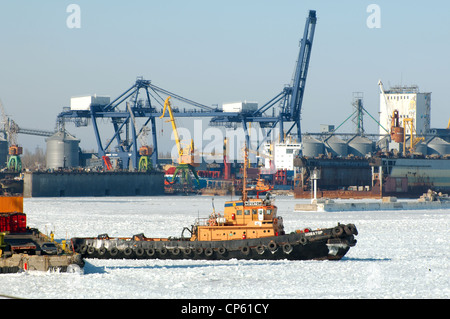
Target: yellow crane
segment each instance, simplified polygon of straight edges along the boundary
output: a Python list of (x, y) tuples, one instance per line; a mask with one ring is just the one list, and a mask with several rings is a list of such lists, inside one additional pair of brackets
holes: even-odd
[(170, 96), (165, 99), (162, 115), (159, 117), (161, 118), (165, 117), (164, 116), (167, 109), (169, 114), (170, 119), (169, 120), (171, 123), (174, 135), (178, 153), (178, 164), (173, 175), (172, 183), (174, 182), (178, 173), (180, 172), (182, 173), (181, 177), (184, 184), (190, 184), (190, 171), (194, 176), (198, 185), (200, 185), (199, 179), (194, 167), (196, 165), (194, 159), (194, 143), (192, 139), (190, 145), (184, 148), (182, 147), (173, 113), (170, 102)]
[(409, 151), (410, 153), (414, 152), (415, 147), (419, 142), (424, 141), (424, 137), (416, 137), (416, 133), (413, 122), (414, 120), (411, 118), (406, 118), (404, 119), (403, 120), (404, 127), (403, 142), (403, 153), (406, 154), (406, 135), (407, 127), (409, 127), (410, 135), (410, 142)]

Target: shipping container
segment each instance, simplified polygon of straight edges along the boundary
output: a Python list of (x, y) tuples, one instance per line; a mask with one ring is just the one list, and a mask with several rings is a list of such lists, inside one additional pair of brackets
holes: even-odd
[(0, 213), (2, 213), (23, 212), (23, 197), (19, 196), (15, 197), (16, 196), (1, 196), (0, 199)]
[(13, 233), (18, 233), (25, 232), (26, 230), (26, 214), (22, 213), (12, 213), (14, 214), (10, 214), (9, 219), (10, 217), (10, 232)]
[(9, 214), (0, 214), (0, 232), (9, 232), (10, 230), (10, 221)]

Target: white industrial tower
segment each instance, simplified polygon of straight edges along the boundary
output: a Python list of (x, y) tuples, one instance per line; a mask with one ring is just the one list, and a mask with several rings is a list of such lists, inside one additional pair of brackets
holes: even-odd
[[(392, 87), (388, 90), (384, 90), (381, 80), (379, 83), (380, 91), (380, 124), (384, 127), (379, 130), (380, 134), (387, 134), (384, 129), (389, 131), (391, 126), (391, 121), (394, 110), (398, 111), (400, 123), (403, 123), (403, 119), (407, 118), (411, 118), (417, 135), (420, 136), (427, 133), (430, 129), (431, 93), (420, 93), (418, 86), (396, 86)], [(409, 127), (407, 127), (405, 131), (406, 134), (410, 134)]]

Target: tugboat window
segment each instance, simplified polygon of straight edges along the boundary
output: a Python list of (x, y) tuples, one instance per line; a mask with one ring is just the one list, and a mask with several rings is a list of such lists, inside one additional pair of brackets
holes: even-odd
[(245, 211), (244, 209), (244, 214), (246, 215), (250, 215), (250, 210), (246, 209)]
[(262, 209), (258, 209), (258, 220), (264, 220), (264, 210)]
[(242, 215), (242, 210), (237, 210), (237, 215)]

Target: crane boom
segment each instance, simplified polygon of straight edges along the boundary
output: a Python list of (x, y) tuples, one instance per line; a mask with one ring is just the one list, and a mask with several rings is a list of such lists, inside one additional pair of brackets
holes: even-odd
[(178, 152), (179, 160), (179, 164), (185, 164), (194, 165), (194, 143), (192, 139), (190, 144), (184, 148), (182, 147), (180, 138), (179, 137), (178, 131), (173, 113), (170, 102), (170, 96), (166, 98), (162, 114), (160, 118), (164, 117), (166, 109), (168, 110), (170, 119), (169, 121), (171, 122), (173, 131)]
[(195, 170), (194, 166), (197, 166), (194, 162), (194, 144), (191, 138), (191, 144), (185, 149), (182, 148), (181, 143), (178, 132), (170, 102), (171, 96), (168, 96), (165, 101), (163, 109), (162, 114), (160, 118), (164, 117), (166, 109), (168, 110), (171, 123), (178, 151), (178, 165), (174, 171), (172, 181), (168, 184), (174, 184), (177, 175), (181, 172), (182, 184), (190, 183), (190, 177), (188, 177), (190, 172), (194, 175), (197, 185), (200, 186), (199, 178)]
[(290, 113), (292, 119), (297, 119), (297, 123), (298, 141), (301, 142), (301, 131), (300, 122), (301, 110), (305, 87), (311, 52), (317, 18), (316, 17), (316, 10), (310, 10), (306, 22), (303, 37), (300, 44), (300, 49), (292, 89), (292, 94), (290, 102)]
[(390, 110), (388, 99), (387, 99), (383, 85), (383, 84), (380, 79), (378, 83), (378, 84), (380, 91), (380, 92), (383, 96), (385, 102), (386, 108), (386, 110), (387, 114), (391, 114), (392, 112), (391, 108)]
[(173, 114), (171, 106), (170, 101), (171, 96), (170, 96), (166, 98), (162, 114), (160, 117), (160, 119), (164, 117), (166, 109), (168, 110), (171, 124), (172, 124), (172, 127), (178, 151), (178, 154), (180, 158), (183, 154), (183, 149), (182, 149), (179, 137), (177, 128)]

